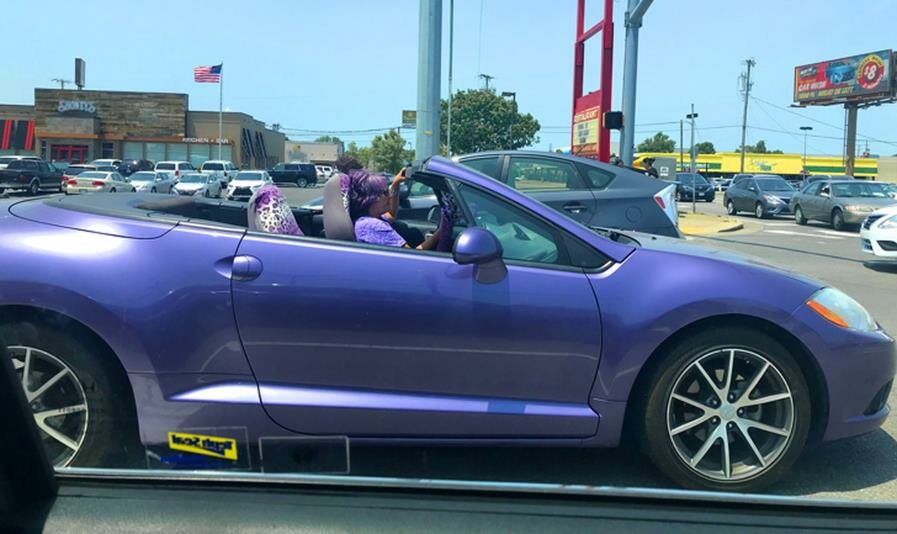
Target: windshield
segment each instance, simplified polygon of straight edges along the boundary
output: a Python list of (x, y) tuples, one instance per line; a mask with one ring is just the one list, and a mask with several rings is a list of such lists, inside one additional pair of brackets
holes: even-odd
[(783, 179), (765, 179), (757, 178), (756, 181), (760, 190), (768, 192), (791, 192), (795, 191), (793, 186)]
[(699, 174), (681, 173), (677, 173), (676, 178), (677, 181), (685, 185), (688, 185), (694, 182), (695, 184), (700, 185), (704, 185), (709, 183), (703, 176)]
[(889, 198), (889, 188), (883, 184), (873, 183), (864, 183), (860, 181), (852, 183), (832, 183), (832, 189), (835, 197), (850, 198)]
[[(0, 340), (12, 346), (14, 369), (44, 450), (54, 467), (193, 476), (221, 484), (245, 484), (244, 476), (382, 484), (411, 479), (419, 484), (506, 483), (502, 495), (559, 488), (629, 497), (676, 490), (674, 501), (709, 510), (728, 498), (758, 507), (755, 493), (798, 500), (871, 500), (897, 506), (897, 235), (897, 219), (876, 218), (897, 201), (897, 106), (881, 106), (895, 93), (895, 1), (755, 2), (679, 2), (671, 0), (294, 2), (142, 2), (2, 1), (5, 50), (0, 87), (0, 162), (41, 158), (0, 170)], [(71, 70), (74, 56), (86, 61), (86, 80)]]

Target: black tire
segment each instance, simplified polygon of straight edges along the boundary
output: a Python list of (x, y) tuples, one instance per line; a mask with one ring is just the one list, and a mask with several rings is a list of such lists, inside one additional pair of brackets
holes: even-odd
[(116, 189), (117, 188), (113, 188), (108, 192), (112, 193), (116, 193), (117, 192)]
[(734, 203), (730, 198), (726, 202), (726, 210), (728, 215), (736, 215), (737, 213)]
[[(766, 333), (750, 328), (730, 326), (722, 328), (709, 329), (684, 339), (669, 351), (663, 361), (653, 366), (641, 390), (636, 393), (634, 406), (637, 410), (638, 434), (641, 446), (657, 467), (672, 480), (685, 487), (698, 489), (746, 492), (758, 492), (769, 486), (785, 474), (804, 449), (811, 426), (812, 413), (807, 383), (795, 359), (783, 345)], [(790, 389), (792, 413), (791, 432), (777, 456), (768, 459), (771, 463), (745, 479), (722, 482), (699, 473), (680, 456), (668, 427), (668, 402), (671, 398), (677, 380), (694, 362), (721, 348), (724, 355), (730, 347), (759, 354), (771, 364)], [(738, 430), (726, 430), (727, 441), (738, 438), (735, 434)], [(713, 446), (722, 449), (722, 443), (716, 440)]]
[(843, 214), (839, 208), (835, 208), (832, 213), (831, 220), (831, 225), (833, 229), (837, 231), (841, 231), (845, 230), (846, 226), (844, 221)]
[(304, 178), (298, 178), (296, 183), (297, 187), (302, 188), (304, 188), (308, 186), (308, 181)]
[[(122, 372), (115, 372), (111, 364), (104, 361), (105, 354), (95, 347), (87, 336), (80, 335), (76, 329), (73, 333), (66, 329), (35, 322), (13, 320), (0, 325), (0, 338), (4, 339), (8, 347), (30, 347), (50, 354), (62, 361), (69, 367), (83, 390), (87, 406), (87, 427), (76, 454), (68, 461), (60, 465), (77, 466), (110, 467), (127, 466), (138, 460), (142, 454), (134, 410), (132, 393)], [(41, 437), (47, 436), (41, 431)]]
[(156, 187), (152, 187), (154, 188), (151, 188), (151, 193), (157, 193), (157, 191)]
[(795, 222), (799, 225), (807, 225), (807, 219), (804, 215), (802, 209), (799, 205), (796, 205), (794, 210)]
[(755, 205), (754, 215), (755, 213), (756, 218), (760, 219), (764, 219), (767, 215), (764, 207), (763, 207), (762, 203), (758, 202)]
[(38, 180), (33, 180), (30, 184), (29, 186), (28, 193), (29, 196), (36, 196), (39, 194), (40, 190), (40, 185)]

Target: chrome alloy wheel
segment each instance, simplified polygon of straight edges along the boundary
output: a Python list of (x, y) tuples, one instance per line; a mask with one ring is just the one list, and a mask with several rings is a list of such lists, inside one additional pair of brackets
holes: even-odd
[(69, 465), (79, 450), (87, 433), (89, 412), (84, 388), (71, 368), (62, 361), (46, 351), (26, 346), (8, 346), (8, 350), (44, 443), (51, 463), (58, 467)]
[(781, 372), (767, 359), (755, 352), (739, 348), (713, 349), (695, 359), (675, 380), (667, 406), (667, 433), (680, 459), (698, 475), (719, 482), (735, 482), (754, 478), (771, 468), (783, 455), (790, 443), (795, 424), (795, 409), (791, 391)]

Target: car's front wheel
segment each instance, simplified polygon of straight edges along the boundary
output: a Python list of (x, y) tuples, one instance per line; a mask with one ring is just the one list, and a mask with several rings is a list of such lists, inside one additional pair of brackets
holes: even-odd
[(755, 215), (757, 219), (762, 219), (766, 217), (766, 213), (762, 203), (758, 202), (757, 202), (755, 206)]
[(83, 336), (71, 335), (62, 330), (27, 321), (16, 321), (0, 325), (0, 336), (4, 340), (36, 422), (50, 462), (56, 467), (73, 466), (87, 466), (108, 467), (127, 465), (129, 455), (135, 454), (139, 449), (135, 422), (133, 416), (133, 403), (127, 400), (131, 394), (125, 382), (109, 369), (109, 364), (104, 364), (98, 348), (94, 346)]
[(832, 213), (831, 220), (831, 224), (833, 229), (837, 231), (843, 231), (845, 228), (844, 216), (840, 209), (836, 208)]
[(807, 384), (795, 359), (781, 343), (761, 331), (738, 327), (727, 327), (705, 331), (679, 343), (650, 376), (643, 407), (642, 445), (659, 469), (682, 486), (703, 489), (748, 492), (760, 491), (780, 478), (800, 455), (805, 445), (811, 424), (811, 411)]
[(40, 189), (40, 185), (38, 181), (34, 180), (30, 183), (28, 193), (31, 196), (35, 196), (39, 194)]
[(307, 187), (308, 183), (306, 179), (304, 178), (299, 178), (297, 181), (297, 187), (302, 188), (303, 188)]

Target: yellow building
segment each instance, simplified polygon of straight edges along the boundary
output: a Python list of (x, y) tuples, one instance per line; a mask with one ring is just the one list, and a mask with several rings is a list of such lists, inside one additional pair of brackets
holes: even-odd
[[(745, 153), (744, 173), (757, 173), (776, 174), (787, 178), (791, 177), (796, 178), (801, 176), (801, 171), (805, 168), (811, 174), (845, 174), (845, 167), (841, 157), (815, 156), (807, 156), (805, 166), (802, 154), (793, 154)], [(699, 154), (696, 159), (696, 168), (703, 174), (710, 176), (731, 176), (741, 172), (741, 154), (737, 152), (722, 152), (713, 154)], [(875, 179), (879, 174), (877, 158), (856, 158), (854, 175), (858, 178)], [(635, 159), (633, 166), (643, 168), (642, 160), (647, 157), (668, 158), (678, 161), (680, 170), (691, 168), (689, 154), (684, 154), (684, 161), (680, 160), (680, 153), (640, 153)]]

